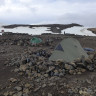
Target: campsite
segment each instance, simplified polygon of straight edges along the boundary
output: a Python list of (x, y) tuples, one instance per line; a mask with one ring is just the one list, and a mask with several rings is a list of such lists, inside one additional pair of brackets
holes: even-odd
[(0, 0), (0, 96), (96, 96), (96, 0)]
[(47, 34), (35, 35), (16, 33), (7, 33), (7, 32), (0, 36), (0, 96), (96, 96), (96, 37), (94, 36), (87, 36), (74, 35), (54, 34)]

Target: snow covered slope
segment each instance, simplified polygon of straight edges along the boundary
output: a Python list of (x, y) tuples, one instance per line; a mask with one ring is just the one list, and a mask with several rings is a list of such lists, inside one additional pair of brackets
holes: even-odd
[(31, 28), (27, 27), (18, 27), (14, 28), (10, 28), (12, 29), (8, 28), (10, 29), (6, 28), (0, 28), (0, 30), (4, 30), (4, 32), (8, 32), (19, 33), (26, 33), (34, 35), (41, 35), (43, 33), (53, 33), (51, 31), (47, 31), (49, 30), (48, 27), (35, 27)]
[[(32, 35), (41, 35), (42, 33), (52, 33), (52, 34), (59, 34), (59, 33), (54, 33), (52, 31), (50, 31), (51, 27), (32, 27), (32, 28), (29, 27), (28, 26), (25, 26), (25, 27), (23, 26), (23, 27), (20, 27), (20, 26), (19, 27), (15, 27), (15, 28), (3, 28), (2, 26), (0, 27), (0, 32), (1, 32), (2, 30), (4, 30), (4, 32), (13, 32), (13, 33), (28, 33), (28, 34), (32, 34)], [(87, 30), (87, 28), (84, 27), (76, 27), (75, 25), (74, 27), (68, 28), (67, 29), (63, 29), (63, 30), (61, 29), (61, 34), (64, 34), (64, 31), (66, 34), (75, 34), (76, 35), (96, 36), (96, 34), (92, 33), (91, 31)], [(57, 30), (60, 29), (58, 26)], [(2, 33), (0, 33), (2, 35)]]
[(62, 34), (64, 34), (64, 32), (68, 34), (83, 35), (90, 36), (96, 36), (96, 34), (92, 33), (91, 31), (87, 30), (89, 28), (83, 27), (75, 27), (77, 26), (73, 27), (62, 30)]

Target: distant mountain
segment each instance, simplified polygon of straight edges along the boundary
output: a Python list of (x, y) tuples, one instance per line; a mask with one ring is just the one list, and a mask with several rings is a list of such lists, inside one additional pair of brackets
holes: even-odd
[(28, 25), (24, 24), (16, 24), (1, 26), (5, 28), (10, 28), (23, 27), (27, 27), (31, 28), (38, 27), (47, 27), (48, 28), (49, 26), (49, 31), (52, 31), (54, 33), (61, 33), (61, 30), (68, 28), (70, 28), (74, 26), (83, 26), (75, 23), (71, 23), (73, 24), (47, 24), (43, 25), (45, 24), (39, 25), (30, 25), (26, 24)]
[(89, 28), (83, 27), (84, 26), (77, 24), (73, 23), (71, 24), (64, 24), (66, 25), (62, 24), (49, 24), (43, 25), (45, 24), (41, 25), (35, 25), (21, 24), (17, 24), (7, 25), (3, 25), (0, 29), (1, 31), (4, 30), (4, 32), (8, 32), (19, 33), (26, 33), (34, 35), (39, 35), (47, 33), (54, 34), (68, 34), (81, 35), (92, 36), (96, 36), (94, 33), (91, 32), (93, 31), (87, 30)]
[(6, 28), (10, 28), (21, 27), (31, 27), (29, 28), (36, 27), (59, 27), (60, 29), (69, 28), (75, 26), (83, 26), (75, 23), (71, 23), (73, 24), (47, 24), (43, 25), (45, 24), (39, 25), (34, 25), (22, 24), (18, 24), (6, 25), (2, 27)]

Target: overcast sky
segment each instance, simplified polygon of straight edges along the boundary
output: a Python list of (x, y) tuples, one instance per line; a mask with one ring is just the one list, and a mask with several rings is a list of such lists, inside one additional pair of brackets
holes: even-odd
[(56, 23), (63, 24), (76, 23), (81, 24), (87, 26), (91, 26), (96, 27), (96, 0), (0, 0), (0, 23), (11, 24), (51, 24)]

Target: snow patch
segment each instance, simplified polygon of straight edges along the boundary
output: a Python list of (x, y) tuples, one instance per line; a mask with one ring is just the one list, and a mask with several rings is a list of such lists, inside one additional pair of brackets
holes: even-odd
[(59, 29), (61, 28), (57, 27), (55, 28)]
[(0, 32), (2, 30), (4, 30), (4, 32), (8, 32), (19, 33), (26, 33), (34, 35), (41, 35), (43, 33), (53, 33), (50, 31), (48, 31), (48, 27), (35, 27), (31, 28), (27, 27), (18, 27), (14, 28), (11, 29), (9, 28), (10, 29), (6, 28), (0, 28)]
[(61, 32), (63, 35), (65, 31), (65, 35), (66, 33), (69, 34), (82, 35), (91, 36), (96, 36), (96, 34), (92, 33), (91, 31), (87, 30), (89, 28), (83, 27), (79, 27), (73, 26), (75, 27), (68, 28), (61, 31)]
[[(23, 27), (9, 28), (3, 28), (1, 25), (0, 27), (0, 35), (2, 35), (2, 30), (4, 30), (4, 32), (8, 32), (19, 33), (27, 33), (31, 35), (31, 34), (34, 35), (41, 35), (43, 33), (47, 33), (56, 34), (60, 34), (58, 33), (54, 33), (51, 31), (49, 30), (52, 28), (48, 27), (33, 27), (31, 28), (27, 27)], [(90, 36), (96, 36), (96, 34), (92, 33), (91, 31), (87, 30), (89, 28), (83, 27), (78, 27), (74, 26), (74, 27), (69, 28), (62, 30), (61, 29), (61, 34), (64, 34), (65, 31), (65, 34), (70, 34), (81, 35), (85, 36), (83, 35)], [(55, 27), (58, 29), (59, 29), (59, 27)]]

